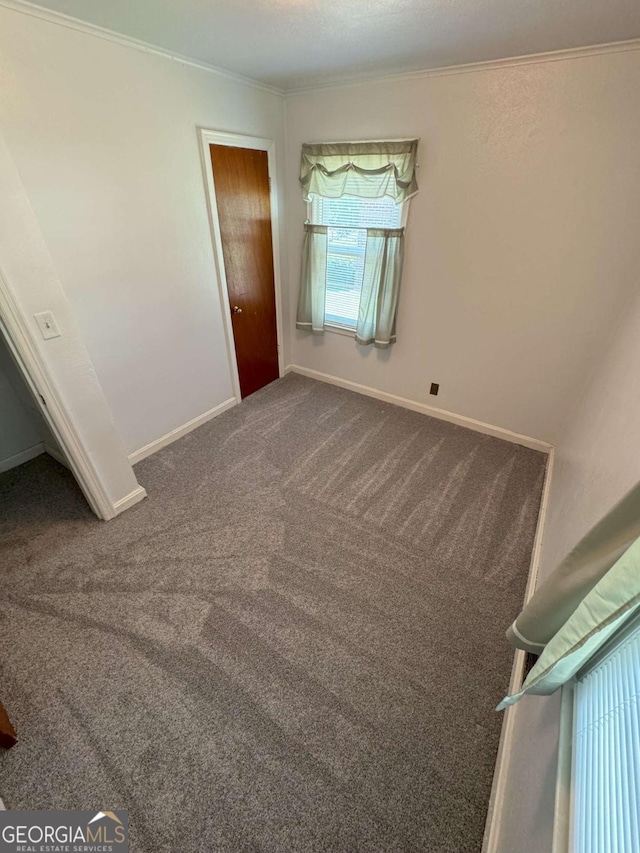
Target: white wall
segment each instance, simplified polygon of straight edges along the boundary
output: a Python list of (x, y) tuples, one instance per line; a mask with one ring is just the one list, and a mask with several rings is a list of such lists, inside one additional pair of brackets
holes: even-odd
[[(79, 334), (73, 315), (54, 269), (31, 205), (4, 140), (0, 134), (0, 308), (3, 324), (17, 349), (29, 363), (30, 377), (38, 393), (46, 399), (48, 412), (57, 428), (63, 427), (61, 437), (72, 454), (70, 464), (81, 486), (88, 488), (91, 494), (90, 502), (101, 517), (108, 518), (145, 494), (136, 480), (89, 357)], [(53, 311), (61, 336), (44, 341), (33, 315), (45, 310)], [(77, 440), (81, 445), (81, 451), (74, 445)]]
[(283, 152), (283, 105), (279, 96), (200, 69), (67, 28), (16, 11), (0, 8), (0, 70), (3, 79), (1, 119), (3, 130), (54, 265), (70, 304), (127, 452), (132, 452), (233, 397), (207, 214), (197, 131), (198, 126), (276, 139), (280, 157)]
[[(583, 395), (577, 400), (571, 420), (557, 448), (550, 504), (547, 516), (540, 573), (542, 579), (590, 528), (640, 479), (640, 454), (637, 449), (640, 429), (640, 295), (635, 293), (615, 325)], [(516, 706), (514, 749), (511, 759), (499, 853), (512, 853), (517, 849), (523, 853), (548, 853), (550, 845), (557, 745), (559, 704), (557, 696), (548, 698), (527, 697)], [(640, 280), (640, 256), (634, 281)], [(521, 847), (523, 837), (527, 839), (526, 847)]]
[(570, 423), (556, 450), (553, 484), (544, 540), (541, 569), (543, 573), (550, 570), (591, 527), (630, 489), (640, 480), (640, 455), (638, 444), (640, 427), (640, 244), (637, 250), (636, 269), (631, 277), (635, 284), (633, 297), (624, 307), (596, 364), (586, 392), (577, 400)]
[(44, 421), (35, 408), (35, 404), (27, 399), (26, 385), (21, 395), (19, 386), (20, 378), (4, 341), (0, 334), (0, 472), (8, 470), (43, 451), (42, 443), (45, 437), (46, 427)]
[[(323, 338), (294, 332), (291, 362), (554, 443), (559, 440), (573, 401), (597, 358), (605, 336), (635, 282), (630, 274), (638, 254), (637, 212), (640, 201), (640, 103), (637, 93), (640, 51), (361, 84), (288, 96), (286, 107), (289, 253), (292, 324), (295, 312), (304, 208), (296, 178), (302, 141), (420, 137), (419, 195), (412, 201), (407, 236), (405, 269), (398, 320), (398, 343), (386, 353), (358, 347), (348, 338), (327, 332)], [(439, 397), (428, 396), (430, 382), (441, 382)]]

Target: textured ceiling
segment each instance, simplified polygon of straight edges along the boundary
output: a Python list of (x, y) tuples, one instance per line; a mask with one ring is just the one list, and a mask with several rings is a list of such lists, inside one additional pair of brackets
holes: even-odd
[(439, 67), (631, 39), (640, 37), (640, 0), (38, 0), (40, 5), (287, 90), (338, 80)]

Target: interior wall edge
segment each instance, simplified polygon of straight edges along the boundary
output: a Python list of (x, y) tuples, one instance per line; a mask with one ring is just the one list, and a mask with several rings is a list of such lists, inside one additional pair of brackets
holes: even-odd
[(632, 310), (637, 297), (637, 290), (632, 290), (622, 305), (615, 320), (611, 325), (599, 348), (600, 357), (595, 360), (590, 369), (584, 377), (581, 386), (577, 389), (571, 409), (566, 414), (564, 421), (560, 429), (557, 444), (558, 452), (562, 454), (565, 438), (569, 437), (578, 420), (581, 406), (588, 397), (592, 388), (595, 384), (604, 359), (615, 343), (616, 337), (624, 326), (627, 317)]

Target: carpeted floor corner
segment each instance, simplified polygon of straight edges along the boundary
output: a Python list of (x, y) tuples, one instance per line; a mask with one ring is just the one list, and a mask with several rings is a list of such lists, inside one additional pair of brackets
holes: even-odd
[(492, 710), (507, 689), (512, 655), (502, 635), (522, 603), (547, 458), (537, 452), (291, 374), (135, 467), (149, 498), (108, 524), (93, 519), (68, 471), (44, 456), (0, 476), (0, 695), (20, 735), (20, 745), (0, 756), (0, 794), (8, 808), (129, 808), (133, 853), (406, 853), (474, 853), (480, 849), (502, 717)]

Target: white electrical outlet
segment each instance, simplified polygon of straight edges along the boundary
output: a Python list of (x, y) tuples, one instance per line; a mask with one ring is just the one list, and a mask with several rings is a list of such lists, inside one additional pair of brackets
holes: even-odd
[(49, 311), (34, 314), (42, 335), (45, 340), (62, 336), (59, 330), (53, 313)]

